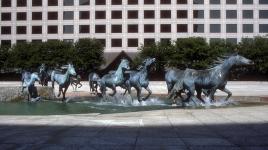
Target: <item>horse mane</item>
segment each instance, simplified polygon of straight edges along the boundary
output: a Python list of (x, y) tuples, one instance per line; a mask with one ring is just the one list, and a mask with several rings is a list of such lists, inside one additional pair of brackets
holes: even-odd
[(228, 53), (226, 54), (225, 54), (221, 56), (217, 57), (217, 59), (213, 61), (213, 64), (209, 66), (207, 70), (218, 68), (220, 66), (229, 58), (238, 54), (234, 53)]

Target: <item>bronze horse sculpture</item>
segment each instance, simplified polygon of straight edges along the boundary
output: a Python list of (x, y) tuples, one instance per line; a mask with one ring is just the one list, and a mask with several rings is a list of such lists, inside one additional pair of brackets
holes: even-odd
[(107, 74), (102, 77), (100, 81), (100, 88), (102, 97), (106, 96), (106, 89), (107, 87), (113, 90), (113, 93), (110, 94), (110, 96), (114, 96), (116, 93), (116, 87), (119, 86), (123, 86), (125, 83), (126, 77), (125, 79), (124, 72), (127, 70), (129, 70), (129, 61), (126, 59), (122, 59), (120, 64), (115, 72)]
[(46, 64), (41, 64), (41, 66), (39, 68), (39, 72), (40, 82), (42, 86), (48, 86), (48, 81), (50, 76), (49, 75), (47, 71), (47, 69), (45, 65)]
[[(207, 90), (208, 92), (207, 91), (208, 98), (212, 101), (214, 101), (214, 96), (217, 89), (218, 89), (228, 94), (228, 95), (225, 99), (226, 101), (230, 98), (232, 94), (226, 87), (227, 82), (229, 74), (231, 70), (234, 66), (249, 65), (253, 64), (253, 61), (250, 60), (244, 57), (237, 54), (234, 54), (227, 57), (223, 60), (220, 60), (216, 66), (209, 69), (201, 70), (187, 69), (184, 71), (181, 79), (179, 79), (178, 84), (174, 87), (172, 88), (182, 88), (180, 90), (188, 90), (186, 102), (187, 101), (192, 100), (196, 105), (195, 97), (194, 93), (197, 92), (197, 97), (200, 101), (204, 103), (204, 101), (201, 96), (202, 90)], [(174, 91), (178, 91), (177, 89)]]
[(62, 92), (63, 96), (62, 101), (64, 101), (66, 99), (65, 96), (67, 90), (70, 84), (70, 80), (71, 76), (76, 76), (76, 73), (74, 68), (72, 64), (67, 64), (69, 65), (63, 66), (63, 68), (67, 68), (67, 70), (65, 74), (56, 73), (58, 72), (56, 71), (52, 71), (51, 77), (52, 87), (53, 89), (54, 87), (54, 82), (57, 82), (59, 86), (59, 91), (58, 96), (59, 98)]
[[(125, 83), (126, 89), (125, 94), (127, 90), (130, 95), (131, 96), (131, 88), (133, 87), (136, 89), (137, 93), (137, 97), (139, 102), (140, 102), (149, 98), (149, 97), (152, 93), (148, 85), (149, 85), (149, 78), (148, 80), (149, 71), (150, 67), (155, 63), (156, 59), (154, 58), (148, 58), (143, 61), (142, 65), (140, 65), (138, 69), (140, 71), (132, 71), (129, 73), (129, 77), (126, 81)], [(148, 91), (148, 95), (146, 97), (142, 98), (141, 97), (141, 92), (142, 88), (146, 89)], [(131, 97), (132, 98), (132, 102), (133, 100), (133, 98)]]
[(38, 97), (37, 96), (37, 92), (36, 88), (34, 84), (35, 84), (35, 81), (39, 81), (40, 83), (40, 79), (37, 74), (38, 73), (32, 73), (25, 71), (22, 73), (22, 79), (21, 77), (22, 83), (22, 88), (21, 92), (23, 92), (26, 87), (28, 91), (28, 101), (32, 98)]
[(98, 90), (97, 91), (98, 88), (99, 83), (100, 85), (100, 77), (97, 73), (93, 72), (91, 72), (88, 76), (89, 84), (90, 92), (96, 94), (97, 94)]

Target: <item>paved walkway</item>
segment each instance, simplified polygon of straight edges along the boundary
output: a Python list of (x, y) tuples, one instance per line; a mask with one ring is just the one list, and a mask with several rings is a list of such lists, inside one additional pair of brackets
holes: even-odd
[[(227, 85), (227, 88), (231, 91), (233, 92), (233, 96), (268, 96), (268, 82), (246, 81), (247, 82), (241, 81), (229, 81)], [(162, 81), (151, 81), (149, 87), (150, 85), (150, 89), (152, 89), (153, 94), (167, 94), (167, 92), (166, 83)], [(9, 82), (0, 82), (0, 87), (7, 86), (20, 86), (21, 84), (21, 82), (11, 82), (7, 81)], [(82, 87), (77, 89), (78, 92), (87, 92), (87, 94), (89, 90), (89, 86), (88, 82), (82, 82)], [(226, 94), (218, 90), (219, 91), (215, 94), (220, 96), (222, 95), (226, 95)], [(67, 92), (68, 93), (70, 93), (74, 90), (70, 86)], [(119, 87), (118, 86), (117, 91), (122, 93), (124, 91)], [(58, 87), (56, 84), (55, 88), (56, 91)], [(49, 86), (51, 86), (51, 83), (49, 83)], [(41, 86), (39, 85), (36, 83), (37, 86)], [(144, 89), (143, 92), (146, 92)]]
[(249, 150), (263, 150), (268, 149), (268, 106), (263, 106), (245, 107), (210, 109), (182, 109), (162, 110), (113, 114), (89, 114), (75, 115), (53, 116), (0, 116), (0, 150), (11, 149), (21, 149), (25, 150), (36, 149), (49, 149), (62, 150), (71, 149), (104, 150), (108, 149), (137, 150), (148, 150), (152, 149), (161, 150), (211, 150), (218, 149), (227, 150), (225, 149), (238, 150), (242, 149)]

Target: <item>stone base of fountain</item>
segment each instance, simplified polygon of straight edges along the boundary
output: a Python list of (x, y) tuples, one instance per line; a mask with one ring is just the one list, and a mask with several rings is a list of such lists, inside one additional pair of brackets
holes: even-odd
[[(28, 98), (28, 91), (26, 88), (22, 94), (21, 91), (21, 87), (0, 87), (0, 102), (17, 101), (27, 100)], [(50, 87), (36, 87), (38, 95), (37, 97), (40, 97), (42, 99), (47, 99), (52, 100), (56, 99), (52, 88)]]

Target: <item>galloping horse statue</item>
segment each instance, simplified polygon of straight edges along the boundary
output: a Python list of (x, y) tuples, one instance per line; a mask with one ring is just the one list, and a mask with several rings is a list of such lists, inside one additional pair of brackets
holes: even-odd
[(103, 97), (106, 96), (106, 87), (108, 87), (112, 89), (113, 91), (113, 93), (109, 95), (114, 96), (116, 93), (116, 87), (119, 86), (123, 86), (125, 83), (126, 79), (124, 75), (124, 73), (125, 71), (130, 69), (129, 65), (129, 61), (126, 59), (122, 59), (120, 64), (118, 68), (115, 72), (108, 74), (105, 75), (101, 78), (100, 82), (100, 86), (101, 92)]
[(100, 84), (100, 77), (97, 73), (93, 72), (89, 74), (88, 78), (89, 82), (90, 92), (97, 94), (98, 90), (97, 92), (98, 85)]
[(41, 66), (39, 68), (39, 76), (41, 81), (40, 82), (42, 86), (48, 86), (48, 81), (50, 76), (49, 75), (47, 71), (47, 69), (45, 65), (46, 64), (41, 64)]
[(35, 87), (35, 81), (39, 81), (40, 83), (40, 79), (37, 74), (38, 73), (31, 73), (26, 71), (22, 73), (22, 79), (21, 77), (22, 83), (22, 88), (21, 92), (23, 92), (26, 87), (28, 91), (28, 101), (32, 98), (36, 98), (34, 97), (38, 95), (36, 90)]
[(62, 101), (66, 100), (65, 99), (65, 95), (68, 88), (70, 84), (70, 77), (72, 76), (76, 76), (76, 73), (74, 68), (72, 64), (67, 64), (69, 65), (63, 66), (63, 68), (67, 68), (67, 70), (65, 74), (56, 73), (58, 72), (56, 71), (52, 71), (51, 77), (52, 87), (53, 89), (54, 87), (54, 82), (57, 82), (59, 85), (59, 91), (58, 96), (59, 98), (62, 92), (63, 96)]
[(186, 69), (184, 73), (183, 78), (180, 83), (182, 85), (178, 86), (188, 90), (188, 94), (187, 101), (192, 100), (196, 97), (194, 97), (195, 89), (197, 93), (197, 98), (203, 102), (204, 102), (201, 96), (202, 90), (208, 90), (208, 96), (211, 101), (214, 101), (214, 96), (217, 89), (218, 89), (228, 94), (228, 95), (225, 99), (226, 101), (230, 98), (232, 94), (226, 87), (227, 82), (230, 71), (231, 70), (233, 66), (248, 65), (254, 64), (252, 63), (254, 62), (244, 57), (237, 54), (233, 54), (225, 59), (226, 60), (222, 60), (218, 61), (219, 64), (209, 69), (202, 70)]
[(71, 79), (70, 83), (73, 88), (74, 91), (76, 91), (78, 86), (78, 88), (81, 88), (82, 86), (81, 81), (81, 77), (82, 76), (78, 75), (75, 77), (71, 77), (70, 81)]
[[(150, 67), (155, 63), (155, 58), (148, 58), (144, 60), (142, 64), (138, 69), (140, 71), (134, 71), (130, 72), (129, 77), (126, 81), (126, 83), (125, 84), (129, 94), (131, 95), (131, 88), (134, 87), (136, 89), (137, 93), (137, 97), (139, 102), (142, 102), (140, 101), (148, 99), (152, 92), (149, 87), (149, 81), (148, 76)], [(141, 98), (141, 92), (142, 88), (146, 89), (148, 91), (148, 95), (144, 98)]]

